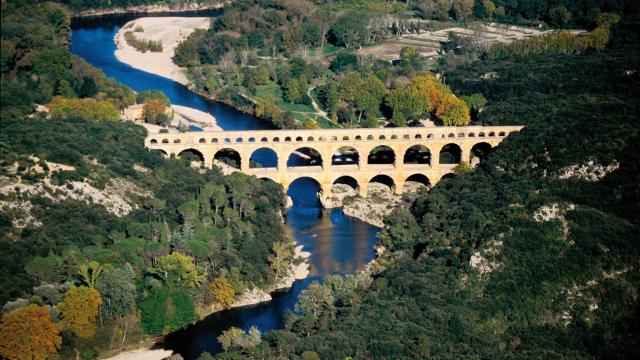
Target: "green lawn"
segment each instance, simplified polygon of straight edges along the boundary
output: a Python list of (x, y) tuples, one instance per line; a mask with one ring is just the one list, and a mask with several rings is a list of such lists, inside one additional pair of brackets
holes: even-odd
[(312, 49), (308, 51), (308, 55), (311, 56), (321, 55), (325, 56), (334, 54), (342, 50), (344, 50), (344, 48), (329, 44), (328, 44), (320, 48)]

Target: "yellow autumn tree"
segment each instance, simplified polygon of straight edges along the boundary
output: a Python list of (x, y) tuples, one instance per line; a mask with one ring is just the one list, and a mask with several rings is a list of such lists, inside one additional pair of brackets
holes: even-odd
[(225, 308), (230, 308), (234, 301), (234, 291), (226, 279), (222, 278), (214, 278), (209, 284), (214, 301)]
[(63, 301), (57, 307), (61, 314), (61, 324), (64, 329), (72, 332), (77, 336), (83, 338), (90, 338), (95, 334), (96, 326), (95, 322), (102, 300), (97, 290), (82, 286), (78, 287), (72, 285), (65, 294)]
[(167, 106), (166, 102), (160, 99), (155, 99), (151, 98), (144, 101), (143, 108), (143, 114), (145, 122), (155, 124), (159, 122), (164, 122), (164, 117), (166, 117)]
[(446, 105), (444, 107), (444, 111), (438, 116), (443, 122), (444, 126), (467, 126), (470, 122), (470, 113), (468, 108), (464, 101), (454, 96), (450, 96), (446, 101)]
[(48, 308), (42, 306), (30, 305), (29, 306), (15, 310), (9, 313), (4, 313), (0, 322), (0, 357), (13, 360), (29, 359), (40, 360), (44, 360), (57, 352), (61, 345), (60, 328), (53, 322)]
[(89, 120), (102, 122), (103, 121), (120, 121), (120, 113), (117, 107), (110, 102), (105, 100), (97, 100), (92, 98), (72, 99), (57, 96), (52, 99), (52, 101), (46, 105), (51, 110), (51, 114), (56, 117), (60, 117), (65, 118), (71, 116), (77, 116)]

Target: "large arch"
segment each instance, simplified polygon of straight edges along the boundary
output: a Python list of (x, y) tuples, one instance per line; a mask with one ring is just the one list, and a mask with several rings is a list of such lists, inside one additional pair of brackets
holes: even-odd
[(333, 184), (331, 185), (336, 185), (340, 184), (342, 185), (346, 185), (353, 189), (356, 193), (359, 189), (359, 184), (357, 180), (351, 176), (345, 175), (346, 176), (341, 176), (334, 180)]
[(250, 168), (276, 168), (278, 163), (278, 158), (277, 154), (273, 149), (266, 147), (261, 147), (252, 152), (249, 159), (250, 163)]
[(376, 190), (376, 187), (371, 185), (374, 184), (380, 184), (385, 185), (388, 189), (389, 192), (393, 193), (395, 189), (395, 183), (393, 179), (389, 176), (387, 175), (376, 175), (369, 180), (367, 187), (368, 194), (371, 192)]
[(310, 215), (320, 217), (322, 213), (322, 208), (318, 197), (318, 193), (321, 192), (321, 184), (314, 178), (305, 176), (297, 178), (290, 183), (285, 189), (287, 195), (291, 197), (293, 201), (293, 207), (288, 212), (287, 217), (299, 215), (308, 216)]
[(415, 174), (408, 176), (403, 185), (403, 193), (410, 192), (418, 191), (424, 189), (429, 189), (432, 185), (429, 179), (426, 175), (417, 173), (419, 174)]
[(190, 162), (195, 161), (200, 161), (201, 164), (204, 164), (204, 155), (198, 150), (193, 148), (189, 148), (181, 151), (177, 154), (177, 157), (183, 159), (190, 161)]
[(406, 151), (404, 155), (404, 164), (424, 164), (431, 165), (431, 154), (430, 149), (423, 145), (416, 145), (409, 147)]
[(287, 163), (287, 167), (314, 166), (323, 166), (323, 160), (321, 155), (316, 149), (309, 147), (302, 147), (296, 149), (292, 151), (288, 158)]
[(462, 152), (460, 147), (456, 144), (451, 143), (446, 145), (440, 150), (439, 159), (439, 164), (457, 164), (461, 162), (461, 158)]
[(485, 160), (492, 151), (493, 149), (489, 143), (485, 142), (481, 142), (474, 145), (471, 149), (470, 154), (470, 158), (468, 160), (470, 164), (475, 165)]
[(240, 154), (236, 150), (229, 148), (224, 148), (217, 151), (214, 156), (214, 159), (222, 162), (230, 166), (240, 169), (241, 163), (241, 158)]
[(384, 145), (379, 145), (381, 146), (377, 146), (370, 151), (367, 158), (367, 164), (394, 164), (396, 155), (393, 149), (389, 147)]
[(350, 146), (342, 146), (334, 152), (333, 156), (332, 154), (331, 164), (336, 166), (345, 165), (358, 165), (360, 156), (359, 152), (354, 148)]

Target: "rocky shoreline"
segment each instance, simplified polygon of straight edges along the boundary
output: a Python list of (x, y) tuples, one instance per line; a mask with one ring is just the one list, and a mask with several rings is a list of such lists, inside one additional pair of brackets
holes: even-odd
[(211, 10), (215, 10), (223, 8), (226, 1), (221, 1), (217, 3), (189, 3), (175, 4), (153, 5), (141, 5), (125, 7), (120, 7), (97, 9), (91, 9), (79, 11), (73, 14), (73, 18), (86, 18), (112, 15), (127, 14), (157, 14), (179, 12), (191, 12)]

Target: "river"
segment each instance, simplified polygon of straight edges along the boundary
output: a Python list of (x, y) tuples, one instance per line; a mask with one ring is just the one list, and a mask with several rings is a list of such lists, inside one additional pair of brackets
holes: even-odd
[[(286, 231), (297, 243), (304, 246), (304, 251), (310, 251), (310, 276), (304, 280), (296, 281), (290, 290), (273, 294), (273, 301), (253, 306), (233, 309), (214, 314), (187, 328), (169, 335), (160, 346), (180, 354), (185, 360), (196, 359), (204, 350), (213, 354), (222, 351), (217, 339), (221, 331), (233, 326), (247, 330), (252, 325), (257, 326), (262, 332), (282, 327), (285, 310), (293, 309), (299, 293), (313, 282), (320, 280), (326, 275), (351, 273), (362, 267), (374, 257), (373, 247), (377, 241), (378, 228), (344, 215), (341, 209), (323, 210), (316, 196), (320, 186), (313, 180), (304, 178), (295, 181), (290, 186), (288, 194), (293, 200), (293, 207), (286, 213)], [(186, 87), (171, 80), (135, 69), (118, 61), (114, 54), (115, 49), (114, 36), (123, 24), (141, 15), (119, 15), (73, 21), (71, 51), (102, 70), (107, 75), (137, 91), (156, 89), (163, 91), (173, 104), (187, 106), (213, 114), (223, 130), (248, 130), (269, 128), (268, 124), (252, 116), (240, 112), (224, 104), (213, 102), (190, 91)], [(204, 13), (176, 14), (167, 14), (164, 16), (216, 16), (219, 12), (209, 11)]]

